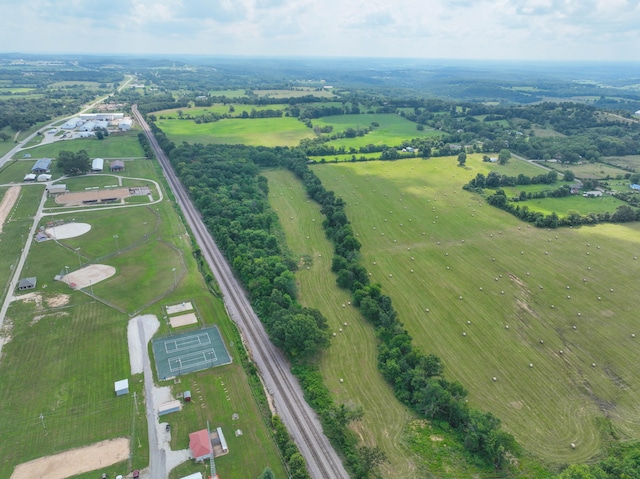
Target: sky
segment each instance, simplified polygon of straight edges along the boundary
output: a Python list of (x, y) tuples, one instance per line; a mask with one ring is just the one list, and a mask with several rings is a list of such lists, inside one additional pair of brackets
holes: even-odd
[(0, 0), (0, 51), (30, 53), (206, 54), (215, 55), (268, 56), (371, 57), (520, 60), (587, 60), (640, 61), (640, 0), (100, 0)]

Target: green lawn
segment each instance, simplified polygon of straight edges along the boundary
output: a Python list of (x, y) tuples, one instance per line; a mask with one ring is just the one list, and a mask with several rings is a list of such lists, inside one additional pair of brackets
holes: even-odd
[(213, 144), (239, 144), (273, 146), (296, 146), (303, 138), (310, 138), (314, 136), (313, 132), (297, 119), (289, 117), (281, 118), (257, 119), (229, 119), (211, 123), (197, 124), (191, 121), (179, 120), (158, 120), (156, 123), (171, 140), (177, 143), (184, 141), (192, 143)]
[(135, 131), (111, 134), (102, 140), (93, 138), (70, 140), (64, 140), (49, 144), (32, 148), (19, 152), (20, 158), (25, 153), (31, 154), (33, 158), (47, 157), (56, 158), (61, 150), (76, 152), (85, 149), (91, 158), (101, 157), (104, 158), (136, 158), (144, 157), (144, 153), (140, 145)]
[[(180, 119), (179, 111), (181, 111), (184, 117), (190, 116), (196, 118), (204, 115), (213, 113), (220, 114), (228, 114), (232, 116), (240, 116), (244, 110), (249, 114), (254, 110), (258, 111), (271, 110), (283, 110), (289, 105), (280, 104), (270, 105), (232, 104), (230, 103), (226, 104), (218, 103), (208, 107), (199, 107), (163, 110), (153, 113), (157, 118), (168, 119)], [(233, 106), (234, 111), (230, 112), (230, 106)]]
[(487, 168), (478, 157), (471, 156), (464, 170), (456, 166), (453, 158), (388, 162), (342, 163), (313, 167), (327, 188), (345, 199), (350, 220), (362, 245), (362, 261), (393, 301), (402, 321), (422, 351), (435, 353), (443, 359), (448, 377), (461, 381), (470, 390), (470, 403), (497, 415), (526, 449), (553, 464), (585, 461), (603, 451), (602, 426), (608, 417), (621, 438), (640, 438), (640, 411), (637, 406), (640, 389), (640, 371), (633, 360), (640, 352), (640, 344), (630, 336), (637, 332), (635, 283), (627, 280), (640, 274), (640, 224), (606, 225), (550, 231), (535, 228), (485, 203), (483, 199), (460, 189), (464, 183)]
[(423, 131), (418, 131), (415, 123), (408, 120), (396, 114), (362, 114), (358, 115), (341, 115), (324, 117), (312, 120), (313, 126), (334, 126), (334, 132), (341, 132), (349, 128), (355, 129), (369, 127), (374, 121), (380, 125), (367, 134), (361, 137), (332, 140), (327, 144), (337, 147), (343, 146), (347, 148), (353, 147), (357, 148), (370, 144), (378, 145), (399, 146), (404, 141), (416, 138), (423, 138), (437, 136), (443, 136), (441, 132), (427, 128)]

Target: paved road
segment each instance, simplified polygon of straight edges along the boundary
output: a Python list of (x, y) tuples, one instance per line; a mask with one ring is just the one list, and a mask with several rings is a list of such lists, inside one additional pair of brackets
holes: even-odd
[(330, 445), (315, 414), (304, 400), (301, 388), (289, 369), (289, 364), (278, 349), (270, 341), (262, 324), (251, 307), (242, 287), (235, 278), (228, 264), (218, 249), (202, 220), (174, 173), (172, 168), (146, 123), (134, 105), (133, 110), (134, 116), (145, 132), (164, 171), (166, 177), (180, 207), (206, 259), (220, 286), (229, 315), (243, 333), (248, 343), (250, 354), (257, 365), (264, 382), (273, 399), (278, 412), (306, 461), (310, 475), (318, 479), (343, 479), (349, 477), (334, 449)]

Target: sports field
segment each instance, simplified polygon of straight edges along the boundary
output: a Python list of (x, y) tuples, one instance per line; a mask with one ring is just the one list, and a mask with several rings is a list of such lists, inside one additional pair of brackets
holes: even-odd
[(137, 132), (131, 131), (123, 133), (115, 133), (110, 135), (102, 140), (92, 138), (69, 140), (63, 140), (45, 145), (32, 148), (19, 152), (20, 158), (24, 152), (31, 154), (33, 158), (38, 158), (45, 157), (56, 158), (61, 150), (75, 152), (85, 150), (91, 158), (101, 157), (102, 158), (141, 158), (145, 156), (141, 146), (137, 137)]
[(217, 327), (216, 326), (191, 332), (155, 339), (152, 342), (158, 378), (166, 379), (230, 363), (231, 359)]
[(479, 172), (487, 173), (489, 167), (478, 157), (470, 156), (464, 169), (456, 166), (455, 157), (390, 162), (344, 163), (313, 167), (326, 187), (345, 199), (354, 229), (362, 244), (362, 261), (392, 299), (401, 319), (422, 351), (435, 353), (443, 359), (448, 377), (458, 379), (470, 392), (470, 402), (497, 415), (524, 446), (547, 461), (557, 464), (587, 460), (602, 451), (604, 426), (608, 419), (621, 437), (640, 438), (640, 371), (632, 359), (640, 353), (640, 344), (635, 338), (637, 285), (625, 279), (640, 274), (640, 228), (637, 224), (551, 230), (537, 229), (485, 204), (483, 199), (460, 188)]
[(158, 120), (156, 123), (170, 139), (176, 143), (186, 141), (191, 143), (214, 144), (239, 144), (271, 146), (296, 146), (303, 138), (310, 138), (314, 136), (314, 132), (295, 118), (288, 117), (280, 118), (254, 119), (231, 119), (221, 120), (217, 122), (197, 124), (188, 120)]

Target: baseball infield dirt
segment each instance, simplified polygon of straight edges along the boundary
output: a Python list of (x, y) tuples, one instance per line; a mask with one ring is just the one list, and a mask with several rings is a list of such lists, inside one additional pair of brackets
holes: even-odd
[(21, 186), (11, 186), (7, 191), (2, 199), (0, 203), (0, 234), (2, 231), (4, 223), (15, 203), (18, 197), (21, 190)]
[(129, 440), (125, 438), (111, 440), (104, 441), (85, 447), (75, 449), (54, 455), (40, 458), (18, 465), (9, 479), (31, 479), (35, 478), (62, 479), (108, 466), (129, 459)]

